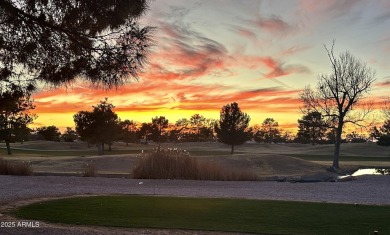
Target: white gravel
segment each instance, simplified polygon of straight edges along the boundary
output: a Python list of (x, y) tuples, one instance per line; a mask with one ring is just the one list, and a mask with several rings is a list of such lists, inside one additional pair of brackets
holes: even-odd
[[(180, 180), (143, 180), (112, 178), (93, 178), (50, 176), (0, 176), (0, 208), (5, 208), (16, 203), (30, 199), (77, 195), (89, 195), (128, 194), (184, 196), (193, 197), (215, 197), (261, 199), (322, 202), (390, 205), (390, 176), (359, 176), (355, 180), (344, 182), (293, 183), (272, 181), (254, 182), (194, 181)], [(147, 230), (131, 229), (115, 231), (110, 228), (101, 228), (58, 226), (47, 225), (36, 229), (0, 229), (0, 234), (56, 234), (60, 235), (69, 234), (194, 234), (215, 234), (196, 231), (192, 232), (179, 230)], [(7, 219), (6, 215), (1, 215), (5, 212), (0, 210), (0, 221)]]
[(142, 180), (118, 178), (94, 178), (51, 176), (0, 176), (0, 205), (20, 200), (44, 197), (50, 197), (71, 195), (96, 194), (131, 194), (154, 195), (164, 195), (198, 197), (217, 197), (240, 198), (281, 200), (310, 201), (344, 203), (375, 204), (390, 204), (390, 176), (361, 176), (352, 181), (342, 182), (293, 183), (286, 182), (264, 181), (251, 182), (229, 181), (200, 181), (178, 180)]

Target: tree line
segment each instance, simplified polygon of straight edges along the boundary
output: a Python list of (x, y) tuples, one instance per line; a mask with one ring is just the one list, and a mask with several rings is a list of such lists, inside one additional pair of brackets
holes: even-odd
[[(30, 113), (22, 113), (27, 110), (20, 110), (16, 108), (14, 112), (6, 118), (2, 116), (3, 123), (7, 122), (7, 125), (1, 125), (0, 134), (0, 140), (5, 141), (8, 147), (10, 142), (21, 142), (33, 139), (41, 139), (51, 141), (57, 141), (72, 142), (78, 140), (86, 141), (90, 146), (97, 146), (98, 154), (103, 154), (107, 145), (109, 152), (113, 143), (121, 141), (127, 144), (132, 143), (140, 143), (147, 144), (151, 141), (159, 144), (165, 142), (213, 142), (217, 141), (225, 143), (231, 146), (231, 153), (234, 153), (234, 147), (248, 141), (260, 143), (276, 143), (333, 144), (336, 140), (336, 134), (319, 112), (309, 112), (298, 119), (298, 129), (295, 135), (282, 129), (274, 118), (267, 118), (259, 125), (249, 126), (250, 116), (242, 111), (236, 102), (223, 106), (220, 111), (220, 119), (209, 119), (200, 114), (195, 114), (188, 118), (182, 118), (171, 124), (165, 116), (152, 117), (150, 122), (138, 123), (130, 119), (121, 120), (115, 112), (115, 106), (106, 99), (100, 102), (89, 111), (79, 111), (74, 115), (75, 129), (68, 127), (62, 134), (56, 126), (45, 126), (34, 129), (28, 128), (27, 124), (37, 117), (30, 112), (34, 107), (30, 99), (20, 98), (18, 104), (24, 104), (13, 107), (28, 107)], [(387, 138), (390, 134), (390, 120), (386, 120), (382, 127), (373, 127), (370, 132), (370, 137), (378, 140), (378, 144), (389, 145)], [(353, 131), (346, 135), (342, 142), (366, 142), (368, 138)], [(12, 153), (9, 147), (8, 154)]]

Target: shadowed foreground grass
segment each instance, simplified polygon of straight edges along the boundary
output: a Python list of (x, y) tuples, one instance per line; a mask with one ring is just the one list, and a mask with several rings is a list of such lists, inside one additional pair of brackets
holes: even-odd
[(390, 234), (390, 225), (388, 221), (390, 214), (390, 206), (378, 206), (339, 204), (255, 200), (235, 199), (180, 198), (172, 197), (138, 196), (97, 196), (95, 197), (85, 197), (62, 199), (29, 205), (18, 209), (13, 212), (16, 216), (26, 219), (41, 220), (58, 223), (123, 227), (150, 228), (167, 228), (239, 232), (277, 234), (373, 234), (373, 231), (378, 230), (380, 234)]

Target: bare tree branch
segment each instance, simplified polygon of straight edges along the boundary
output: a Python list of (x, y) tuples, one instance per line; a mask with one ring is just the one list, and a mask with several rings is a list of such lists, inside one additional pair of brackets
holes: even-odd
[(336, 132), (336, 139), (334, 157), (333, 168), (339, 168), (339, 162), (338, 162), (342, 131), (345, 123), (351, 123), (363, 127), (364, 125), (363, 121), (372, 110), (372, 103), (368, 102), (363, 102), (365, 96), (369, 91), (375, 79), (375, 71), (365, 63), (355, 57), (347, 51), (343, 52), (336, 58), (334, 54), (334, 40), (330, 50), (325, 44), (324, 46), (331, 64), (332, 73), (328, 75), (322, 75), (318, 77), (318, 84), (316, 89), (312, 89), (307, 86), (300, 94), (300, 100), (304, 103), (301, 109), (304, 113), (311, 112), (319, 112), (326, 119), (326, 123), (331, 127), (335, 128)]

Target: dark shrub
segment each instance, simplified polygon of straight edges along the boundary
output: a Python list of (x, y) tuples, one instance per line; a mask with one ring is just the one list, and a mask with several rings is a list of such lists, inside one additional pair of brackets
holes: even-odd
[(377, 143), (378, 145), (383, 146), (390, 146), (390, 135), (382, 135), (379, 139)]

